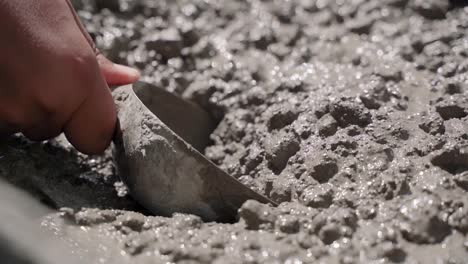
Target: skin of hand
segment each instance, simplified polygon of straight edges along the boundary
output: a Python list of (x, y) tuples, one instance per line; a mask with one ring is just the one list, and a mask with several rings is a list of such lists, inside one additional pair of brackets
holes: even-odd
[(129, 84), (138, 80), (140, 75), (136, 70), (113, 63), (97, 52), (93, 42), (80, 22), (69, 0), (0, 0), (0, 25), (2, 25), (2, 35), (0, 39), (0, 134), (4, 135), (21, 132), (28, 138), (35, 141), (41, 141), (55, 137), (63, 132), (71, 144), (78, 150), (86, 154), (101, 154), (111, 142), (117, 122), (116, 110), (109, 86)]

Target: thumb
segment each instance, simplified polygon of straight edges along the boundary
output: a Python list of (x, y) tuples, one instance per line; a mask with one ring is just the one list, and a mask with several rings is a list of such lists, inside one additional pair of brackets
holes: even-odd
[(124, 85), (136, 82), (140, 78), (140, 74), (137, 70), (124, 65), (116, 64), (112, 62), (101, 54), (97, 54), (97, 59), (102, 75), (105, 79), (108, 85), (111, 86)]
[(88, 43), (95, 53), (97, 61), (101, 70), (102, 75), (109, 86), (113, 86), (122, 85), (133, 83), (137, 81), (140, 77), (140, 73), (136, 70), (126, 66), (115, 64), (102, 55), (98, 50), (95, 45), (95, 44), (90, 36), (79, 19), (70, 1), (70, 0), (66, 1), (78, 27)]

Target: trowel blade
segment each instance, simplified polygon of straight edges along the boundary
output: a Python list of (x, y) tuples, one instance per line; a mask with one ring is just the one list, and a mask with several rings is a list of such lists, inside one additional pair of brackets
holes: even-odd
[(208, 113), (196, 105), (166, 91), (162, 89), (142, 83), (138, 83), (133, 87), (123, 87), (116, 89), (114, 96), (117, 102), (120, 122), (121, 132), (117, 141), (116, 155), (122, 179), (128, 186), (132, 195), (143, 205), (154, 213), (169, 216), (176, 212), (189, 213), (201, 216), (204, 220), (213, 221), (233, 221), (237, 215), (237, 211), (244, 202), (251, 199), (266, 203), (274, 204), (272, 201), (250, 189), (222, 170), (200, 153), (209, 144), (209, 136), (215, 127), (215, 123)]

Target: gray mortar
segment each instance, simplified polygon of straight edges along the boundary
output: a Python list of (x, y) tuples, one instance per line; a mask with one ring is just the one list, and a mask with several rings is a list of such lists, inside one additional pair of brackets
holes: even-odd
[[(37, 172), (48, 171), (53, 175), (65, 170), (60, 163), (63, 154), (51, 154), (55, 162), (42, 158), (42, 148), (26, 149), (27, 159), (37, 159), (38, 167), (30, 167), (22, 173), (26, 175), (39, 175), (32, 185), (59, 207), (80, 204), (90, 208), (63, 209), (61, 213), (47, 215), (43, 224), (72, 245), (95, 250), (104, 263), (153, 263), (166, 262), (189, 263), (466, 263), (468, 258), (468, 91), (468, 8), (465, 1), (448, 0), (296, 1), (143, 1), (78, 1), (81, 17), (99, 46), (113, 60), (133, 65), (143, 71), (143, 79), (194, 100), (221, 122), (211, 137), (213, 144), (205, 150), (206, 156), (240, 181), (281, 204), (276, 209), (249, 200), (239, 211), (239, 222), (232, 224), (204, 223), (194, 215), (175, 215), (171, 218), (149, 216), (123, 208), (113, 187), (115, 179), (103, 182), (110, 203), (90, 199), (85, 188), (68, 188), (57, 196), (49, 189), (58, 183), (68, 184), (79, 178), (77, 173), (62, 180)], [(111, 177), (112, 171), (108, 171), (93, 180)], [(10, 168), (3, 163), (0, 167), (8, 175)], [(95, 185), (91, 180), (88, 185), (93, 190)], [(89, 166), (90, 158), (82, 161)], [(83, 171), (93, 171), (93, 165)], [(105, 158), (100, 164), (109, 165)]]

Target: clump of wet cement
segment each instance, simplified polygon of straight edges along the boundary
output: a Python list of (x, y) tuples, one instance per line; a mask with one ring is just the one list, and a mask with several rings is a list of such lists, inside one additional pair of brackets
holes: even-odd
[(97, 255), (114, 263), (144, 263), (151, 261), (190, 263), (267, 263), (282, 262), (367, 263), (371, 262), (410, 263), (464, 263), (468, 257), (468, 76), (467, 52), (468, 9), (462, 1), (435, 0), (333, 1), (83, 1), (75, 3), (80, 5), (80, 15), (97, 43), (111, 59), (130, 64), (141, 69), (145, 80), (191, 99), (206, 109), (221, 122), (212, 135), (213, 144), (206, 150), (206, 156), (243, 183), (281, 204), (276, 209), (250, 200), (239, 211), (239, 222), (234, 224), (203, 223), (195, 216), (179, 215), (169, 218), (146, 216), (130, 211), (90, 209), (77, 210), (67, 209), (46, 219), (45, 224), (69, 241), (106, 247)]

